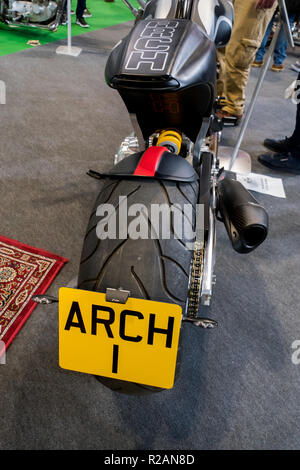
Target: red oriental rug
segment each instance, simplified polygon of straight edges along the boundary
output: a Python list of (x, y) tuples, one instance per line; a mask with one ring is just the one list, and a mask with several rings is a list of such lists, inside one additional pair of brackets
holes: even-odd
[(31, 300), (33, 295), (44, 294), (62, 267), (68, 260), (43, 250), (37, 249), (14, 240), (0, 236), (0, 346), (4, 342), (6, 350), (10, 344), (31, 314), (37, 304)]

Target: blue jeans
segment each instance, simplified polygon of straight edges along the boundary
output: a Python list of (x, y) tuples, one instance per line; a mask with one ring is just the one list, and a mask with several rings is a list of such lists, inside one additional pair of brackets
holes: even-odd
[[(284, 29), (282, 28), (275, 46), (274, 55), (274, 64), (278, 65), (282, 65), (287, 56), (287, 47), (288, 45), (285, 34)], [(261, 45), (256, 54), (255, 61), (262, 62), (266, 51), (266, 45), (268, 41), (269, 36), (271, 32), (275, 18), (275, 15), (271, 21), (268, 27)], [(295, 15), (290, 15), (289, 18), (291, 27), (295, 18)]]

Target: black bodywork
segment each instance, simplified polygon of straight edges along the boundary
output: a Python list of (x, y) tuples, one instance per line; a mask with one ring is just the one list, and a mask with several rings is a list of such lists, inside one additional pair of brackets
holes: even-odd
[[(174, 18), (174, 14), (180, 15), (180, 2), (176, 0), (172, 2), (170, 10), (170, 18), (162, 19), (154, 18), (158, 10), (159, 0), (148, 2), (143, 18), (136, 25), (127, 37), (114, 48), (108, 60), (105, 74), (107, 83), (112, 87), (118, 90), (130, 113), (136, 116), (145, 140), (158, 130), (166, 128), (175, 128), (182, 132), (195, 143), (203, 118), (211, 115), (215, 96), (216, 74), (216, 40), (224, 45), (230, 37), (229, 18), (222, 16), (227, 21), (219, 21), (219, 17), (216, 13), (212, 12), (214, 24), (217, 28), (210, 37), (202, 24), (198, 24), (190, 19)], [(190, 16), (196, 2), (190, 2), (189, 12), (185, 15)], [(225, 6), (220, 13), (225, 13)], [(224, 3), (218, 1), (219, 7)], [(227, 7), (227, 15), (231, 15)], [(194, 16), (197, 17), (195, 9)]]
[[(108, 61), (106, 69), (106, 79), (109, 85), (118, 90), (127, 107), (129, 113), (136, 115), (139, 124), (145, 140), (159, 129), (172, 128), (182, 130), (192, 141), (196, 140), (203, 117), (210, 115), (213, 106), (216, 77), (216, 52), (214, 44), (207, 37), (198, 25), (186, 20), (142, 20), (112, 53)], [(148, 39), (147, 50), (136, 50), (137, 47), (144, 47), (145, 40), (142, 34), (151, 34), (151, 30), (162, 31), (164, 35), (174, 30), (172, 41), (160, 44), (157, 39)]]

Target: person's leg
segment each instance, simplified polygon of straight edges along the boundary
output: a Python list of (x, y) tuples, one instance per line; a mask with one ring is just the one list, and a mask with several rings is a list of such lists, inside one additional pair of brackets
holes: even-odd
[(264, 57), (266, 52), (266, 47), (274, 22), (274, 17), (273, 17), (268, 26), (265, 35), (259, 48), (257, 51), (255, 58), (255, 62), (263, 62)]
[(67, 0), (65, 0), (62, 13), (60, 23), (62, 25), (66, 25), (67, 23)]
[[(263, 165), (275, 170), (287, 171), (298, 174), (300, 173), (300, 86), (299, 84), (298, 93), (298, 100), (295, 129), (293, 135), (289, 138), (284, 139), (286, 140), (279, 141), (268, 139), (264, 142), (265, 146), (278, 153), (261, 155), (257, 158)], [(271, 147), (265, 144), (269, 142), (273, 143)], [(300, 72), (298, 78), (298, 83), (300, 83)]]
[[(288, 45), (284, 28), (282, 28), (279, 35), (278, 40), (277, 40), (274, 52), (274, 64), (279, 66), (282, 65), (285, 60), (287, 56), (287, 47)], [(295, 18), (295, 15), (293, 15), (289, 17), (290, 23), (291, 27)]]
[[(299, 102), (297, 106), (296, 124), (294, 132), (291, 137), (287, 137), (283, 139), (277, 139), (279, 140), (269, 138), (265, 139), (264, 144), (265, 147), (275, 153), (293, 152), (295, 149), (298, 150), (300, 149), (300, 84), (299, 87), (296, 91), (296, 95)], [(300, 72), (298, 78), (298, 83), (300, 83)]]
[(229, 113), (235, 116), (240, 116), (243, 114), (245, 102), (245, 91), (248, 80), (251, 67), (255, 57), (256, 52), (262, 41), (266, 30), (273, 16), (276, 5), (269, 9), (255, 9), (256, 0), (235, 0), (234, 4), (235, 14), (235, 22), (231, 39), (229, 43), (226, 47), (225, 56), (225, 61), (226, 69), (224, 82), (225, 86), (224, 93), (228, 102), (222, 109), (225, 113)]
[(80, 26), (80, 27), (87, 28), (89, 27), (89, 25), (85, 20), (84, 16), (84, 12), (86, 8), (86, 0), (78, 0), (77, 4), (76, 15), (76, 24)]
[(84, 11), (86, 8), (86, 0), (79, 0), (77, 1), (76, 16), (78, 18), (82, 18), (83, 16)]
[(297, 107), (297, 111), (296, 124), (295, 130), (293, 135), (292, 138), (294, 140), (296, 149), (297, 148), (300, 149), (300, 102)]
[(290, 140), (295, 148), (299, 150), (300, 152), (300, 74), (299, 72), (298, 79), (299, 86), (298, 91), (298, 103), (297, 108), (296, 123), (294, 132), (290, 138)]

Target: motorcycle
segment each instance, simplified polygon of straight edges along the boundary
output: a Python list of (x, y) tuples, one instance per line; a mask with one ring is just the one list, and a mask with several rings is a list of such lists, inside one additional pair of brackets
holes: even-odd
[[(250, 253), (264, 241), (268, 232), (268, 216), (265, 210), (243, 186), (219, 166), (218, 147), (222, 126), (215, 113), (217, 106), (216, 88), (217, 48), (225, 46), (230, 39), (233, 21), (233, 7), (229, 0), (159, 0), (139, 1), (141, 8), (137, 11), (128, 1), (124, 0), (136, 17), (135, 25), (127, 36), (114, 47), (107, 61), (105, 76), (107, 84), (119, 93), (126, 106), (135, 132), (122, 142), (112, 169), (104, 174), (91, 169), (87, 174), (102, 181), (101, 192), (97, 198), (89, 220), (83, 245), (77, 289), (62, 288), (59, 295), (60, 323), (60, 367), (93, 374), (108, 388), (125, 393), (155, 392), (172, 388), (179, 374), (182, 334), (186, 323), (205, 328), (215, 328), (216, 320), (200, 316), (200, 312), (210, 305), (215, 281), (214, 269), (217, 219), (224, 223), (234, 250), (240, 253)], [(122, 213), (125, 204), (140, 209), (139, 225), (145, 219), (151, 236), (130, 237), (130, 222), (118, 219), (114, 221), (115, 236), (106, 236), (106, 229), (114, 215)], [(169, 236), (155, 226), (150, 215), (153, 205), (167, 209), (161, 219), (169, 223)], [(176, 212), (181, 214), (185, 229), (177, 236), (180, 226), (175, 220)], [(187, 214), (184, 210), (185, 204), (191, 209)], [(46, 303), (52, 301), (43, 296)]]
[(59, 26), (65, 3), (65, 0), (0, 0), (0, 21), (10, 26), (27, 26), (52, 31), (56, 31)]

